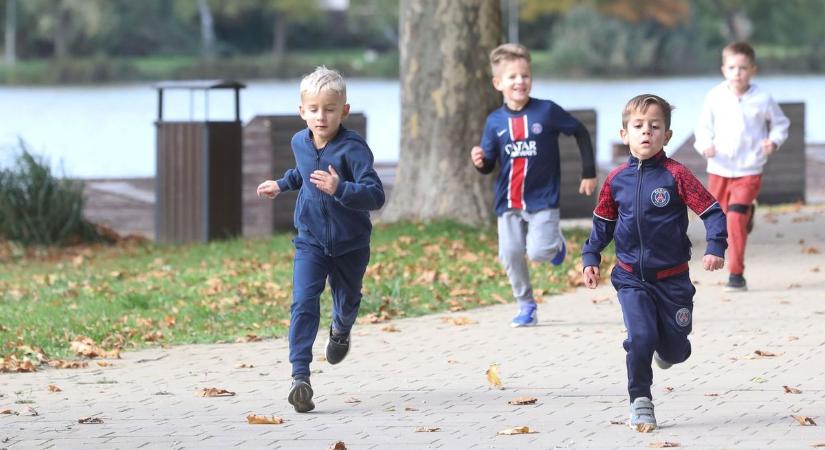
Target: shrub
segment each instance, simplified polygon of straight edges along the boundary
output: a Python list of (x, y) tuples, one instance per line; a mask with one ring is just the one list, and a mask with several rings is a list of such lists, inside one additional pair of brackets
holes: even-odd
[(62, 245), (83, 242), (98, 241), (100, 237), (94, 225), (83, 218), (82, 213), (84, 202), (82, 182), (56, 178), (52, 174), (47, 162), (42, 157), (37, 157), (30, 152), (24, 142), (20, 141), (17, 155), (10, 167), (0, 169), (0, 236), (12, 241), (17, 241), (27, 245)]

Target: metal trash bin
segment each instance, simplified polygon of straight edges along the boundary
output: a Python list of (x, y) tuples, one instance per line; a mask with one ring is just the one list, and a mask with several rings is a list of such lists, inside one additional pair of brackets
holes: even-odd
[[(155, 85), (158, 93), (158, 111), (156, 124), (156, 197), (155, 232), (156, 242), (162, 244), (178, 244), (188, 242), (203, 242), (211, 240), (239, 236), (242, 231), (242, 124), (240, 120), (240, 90), (246, 86), (238, 81), (220, 80), (163, 81)], [(208, 111), (209, 91), (218, 89), (234, 89), (235, 120), (210, 120)], [(188, 90), (190, 95), (190, 120), (164, 120), (164, 94), (165, 90)], [(201, 121), (192, 120), (193, 100), (196, 91), (203, 91), (205, 116)]]

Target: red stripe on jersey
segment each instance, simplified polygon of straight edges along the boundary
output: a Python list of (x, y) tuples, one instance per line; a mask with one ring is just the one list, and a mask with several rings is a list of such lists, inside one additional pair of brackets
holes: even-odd
[(518, 118), (511, 117), (508, 119), (509, 123), (510, 132), (511, 140), (514, 142), (527, 139), (527, 116), (516, 117)]
[(521, 209), (525, 209), (525, 205), (523, 200), (524, 188), (524, 180), (526, 172), (527, 158), (521, 157), (511, 159), (511, 167), (509, 184), (508, 189), (508, 205), (510, 208)]

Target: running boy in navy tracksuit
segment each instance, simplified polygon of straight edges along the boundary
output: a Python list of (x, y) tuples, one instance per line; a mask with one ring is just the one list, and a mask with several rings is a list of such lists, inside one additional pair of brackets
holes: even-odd
[(536, 303), (530, 281), (526, 256), (531, 260), (559, 265), (565, 260), (566, 246), (559, 229), (560, 165), (559, 134), (574, 135), (582, 158), (582, 177), (579, 192), (590, 196), (596, 187), (595, 159), (588, 131), (579, 121), (554, 102), (530, 97), (532, 83), (530, 54), (523, 45), (508, 43), (495, 48), (490, 55), (494, 87), (503, 94), (504, 105), (488, 115), (480, 146), (472, 147), (471, 159), (478, 171), (485, 174), (492, 172), (497, 161), (501, 167), (495, 186), (495, 209), (498, 219), (499, 257), (506, 271), (520, 310), (511, 322), (512, 327), (529, 327), (537, 324)]
[(332, 292), (333, 302), (332, 320), (325, 355), (328, 362), (334, 364), (341, 362), (347, 354), (350, 346), (350, 331), (356, 320), (360, 303), (362, 282), (370, 256), (371, 223), (368, 211), (380, 209), (385, 199), (382, 183), (373, 167), (373, 156), (363, 137), (341, 125), (350, 110), (346, 100), (346, 84), (339, 73), (321, 66), (301, 81), (299, 114), (308, 127), (294, 135), (291, 144), (298, 167), (286, 171), (282, 179), (265, 181), (257, 187), (257, 195), (273, 198), (283, 191), (299, 190), (293, 221), (299, 235), (293, 240), (296, 250), (294, 259), (293, 296), (289, 334), (289, 354), (293, 380), (288, 399), (298, 413), (314, 410), (313, 393), (309, 379), (313, 345), (318, 331), (320, 318), (320, 297), (328, 278)]
[(716, 201), (688, 169), (666, 156), (663, 149), (671, 137), (671, 107), (667, 101), (655, 95), (640, 95), (630, 100), (623, 111), (621, 136), (631, 153), (629, 161), (610, 172), (601, 190), (594, 214), (592, 233), (582, 249), (585, 285), (594, 289), (599, 283), (600, 252), (615, 239), (617, 263), (611, 275), (612, 284), (617, 291), (628, 335), (625, 341), (628, 387), (631, 405), (630, 426), (639, 431), (647, 431), (656, 427), (651, 391), (652, 378), (651, 359), (663, 370), (686, 360), (692, 354), (688, 336), (691, 331), (694, 289), (688, 273), (688, 262), (691, 256), (691, 243), (686, 233), (688, 225), (687, 207), (700, 216), (706, 227), (707, 249), (703, 259), (704, 269), (711, 271), (723, 268), (727, 236), (725, 215)]

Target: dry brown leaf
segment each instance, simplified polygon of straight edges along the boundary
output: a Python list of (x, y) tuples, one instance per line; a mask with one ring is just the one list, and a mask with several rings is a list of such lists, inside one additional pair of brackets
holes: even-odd
[(252, 334), (247, 334), (244, 336), (239, 337), (234, 341), (237, 343), (243, 343), (258, 342), (263, 340), (263, 338), (259, 336)]
[(388, 332), (400, 332), (401, 330), (393, 324), (388, 324), (381, 328), (381, 331)]
[(528, 434), (537, 433), (531, 430), (528, 426), (519, 426), (517, 427), (509, 428), (504, 430), (498, 431), (496, 435), (507, 435)]
[(418, 409), (413, 407), (409, 407), (409, 406), (404, 408), (405, 411), (418, 411)]
[(669, 386), (665, 386), (664, 389), (665, 392), (671, 392), (675, 389), (673, 387)]
[(448, 359), (447, 362), (449, 364), (455, 364), (459, 363), (459, 361), (454, 359)]
[(14, 355), (8, 357), (0, 358), (0, 372), (36, 372), (36, 367), (32, 361), (27, 358), (20, 360)]
[(0, 415), (20, 415), (17, 412), (9, 408), (3, 408), (5, 409), (0, 409)]
[(112, 365), (110, 362), (106, 361), (97, 361), (96, 364), (101, 367), (108, 367)]
[(78, 419), (78, 423), (83, 424), (101, 424), (105, 422), (100, 418), (98, 417), (93, 417), (89, 416), (91, 417), (84, 417), (80, 419)]
[(493, 293), (491, 295), (495, 301), (501, 304), (507, 304), (510, 302), (498, 294)]
[(717, 393), (705, 393), (704, 396), (709, 397), (717, 397), (720, 395)]
[(650, 443), (648, 447), (653, 448), (669, 448), (680, 447), (680, 444), (676, 442), (666, 441), (657, 441), (659, 442), (654, 442)]
[(70, 349), (79, 355), (91, 358), (99, 357), (116, 359), (120, 359), (120, 349), (115, 349), (107, 351), (97, 345), (94, 340), (85, 336), (79, 335), (70, 343)]
[(422, 426), (415, 428), (414, 432), (436, 432), (442, 430), (438, 427), (429, 427)]
[(246, 363), (239, 363), (235, 365), (235, 368), (241, 369), (250, 368), (254, 368), (254, 365)]
[(450, 317), (442, 317), (443, 322), (458, 326), (463, 326), (467, 325), (476, 324), (477, 322), (469, 317), (463, 316), (454, 316)]
[(787, 339), (789, 341), (795, 341), (800, 339), (796, 336), (788, 336)]
[(252, 414), (247, 416), (246, 418), (249, 424), (284, 424), (284, 419), (280, 417), (276, 416), (270, 416), (256, 415)]
[(813, 419), (813, 418), (807, 416), (795, 415), (791, 415), (792, 419), (793, 418), (803, 426), (815, 426), (817, 425)]
[(502, 382), (499, 375), (498, 366), (495, 362), (488, 367), (486, 371), (487, 380), (491, 387), (495, 389), (503, 389)]
[(50, 392), (60, 392), (63, 390), (58, 386), (53, 384), (49, 384), (46, 389)]
[(361, 401), (361, 400), (355, 397), (350, 397), (343, 401), (346, 403), (360, 403)]
[(820, 249), (816, 246), (807, 246), (809, 247), (805, 247), (802, 249), (802, 253), (807, 254), (819, 254), (821, 253)]
[(796, 388), (785, 385), (784, 387), (783, 385), (784, 391), (785, 393), (796, 394), (800, 394), (803, 392), (802, 391)]
[(72, 369), (85, 368), (89, 365), (86, 361), (72, 360), (52, 360), (48, 363), (52, 368), (63, 369)]
[(537, 398), (533, 397), (529, 397), (523, 396), (524, 397), (519, 397), (512, 399), (508, 401), (508, 404), (515, 405), (529, 405), (534, 404), (537, 402)]
[(216, 388), (212, 387), (213, 388), (203, 388), (196, 391), (196, 395), (203, 397), (213, 397), (234, 396), (235, 392), (230, 391), (223, 389)]
[(342, 441), (338, 441), (333, 444), (331, 444), (328, 448), (328, 450), (347, 450), (347, 448), (344, 442)]
[(811, 447), (816, 448), (825, 448), (825, 443), (815, 443), (811, 444)]
[(778, 355), (774, 353), (773, 352), (760, 350), (756, 350), (755, 352), (754, 350), (754, 354), (760, 357), (773, 357)]

